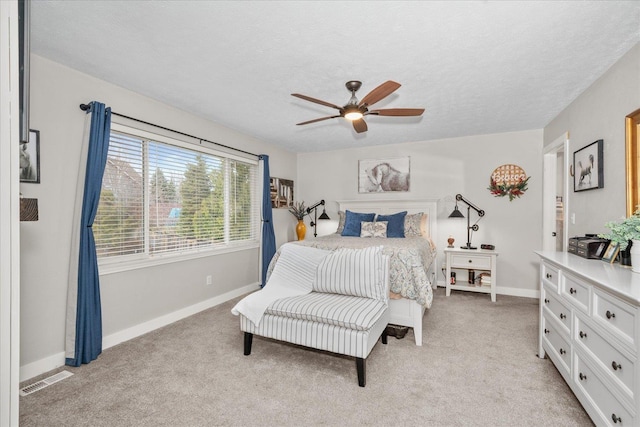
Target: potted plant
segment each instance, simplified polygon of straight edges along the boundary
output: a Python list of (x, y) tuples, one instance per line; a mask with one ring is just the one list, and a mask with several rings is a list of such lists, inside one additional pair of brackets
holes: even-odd
[(303, 220), (305, 216), (309, 214), (303, 201), (295, 203), (289, 208), (289, 212), (295, 216), (298, 221), (296, 228), (296, 233), (299, 241), (304, 240), (306, 232), (306, 226)]
[(614, 221), (607, 222), (605, 226), (611, 230), (609, 234), (600, 234), (599, 237), (605, 238), (620, 245), (620, 250), (625, 251), (631, 242), (631, 263), (633, 271), (640, 272), (640, 210), (637, 210), (630, 216), (618, 222)]

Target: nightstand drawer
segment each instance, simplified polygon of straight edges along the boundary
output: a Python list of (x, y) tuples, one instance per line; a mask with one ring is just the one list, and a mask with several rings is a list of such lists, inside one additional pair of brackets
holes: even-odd
[(451, 258), (451, 267), (454, 268), (478, 269), (491, 270), (491, 261), (490, 257), (480, 256), (474, 255), (454, 254)]
[(635, 330), (636, 326), (635, 311), (631, 306), (608, 294), (598, 290), (594, 290), (594, 313), (593, 317), (608, 330), (633, 346), (635, 345)]
[(605, 367), (607, 372), (620, 383), (621, 387), (629, 396), (633, 400), (634, 379), (636, 371), (634, 358), (627, 357), (623, 352), (615, 348), (614, 344), (612, 343), (598, 331), (590, 326), (591, 325), (579, 316), (576, 319), (577, 343), (582, 346), (595, 356)]
[(589, 314), (590, 300), (590, 286), (564, 273), (561, 289), (562, 296), (572, 303), (586, 314)]

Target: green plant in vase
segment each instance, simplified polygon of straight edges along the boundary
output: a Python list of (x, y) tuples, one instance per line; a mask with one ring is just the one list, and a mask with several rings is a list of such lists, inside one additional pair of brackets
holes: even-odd
[(620, 245), (620, 250), (625, 250), (627, 247), (630, 240), (640, 240), (640, 210), (637, 210), (630, 216), (619, 222), (613, 221), (608, 222), (604, 225), (611, 230), (610, 233), (597, 235), (600, 237), (607, 239)]

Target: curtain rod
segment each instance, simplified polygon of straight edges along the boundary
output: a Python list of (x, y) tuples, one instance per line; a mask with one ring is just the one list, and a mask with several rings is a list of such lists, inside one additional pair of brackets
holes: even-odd
[[(215, 145), (246, 154), (254, 156), (259, 158), (260, 156), (256, 154), (219, 143), (202, 138), (197, 137), (186, 133), (162, 126), (128, 116), (118, 113), (112, 111), (111, 114), (141, 123), (161, 129), (176, 133), (185, 136), (210, 143)], [(87, 111), (91, 108), (89, 104), (80, 104), (79, 107), (82, 111)]]

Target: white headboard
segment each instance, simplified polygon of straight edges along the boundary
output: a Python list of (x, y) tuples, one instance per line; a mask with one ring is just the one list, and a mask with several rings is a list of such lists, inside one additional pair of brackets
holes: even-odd
[(410, 214), (422, 212), (428, 215), (428, 223), (430, 238), (437, 245), (438, 240), (437, 235), (437, 199), (428, 200), (380, 200), (372, 199), (370, 200), (359, 200), (337, 201), (340, 210), (344, 211), (348, 210), (355, 212), (369, 213), (370, 212), (387, 215), (406, 210)]

